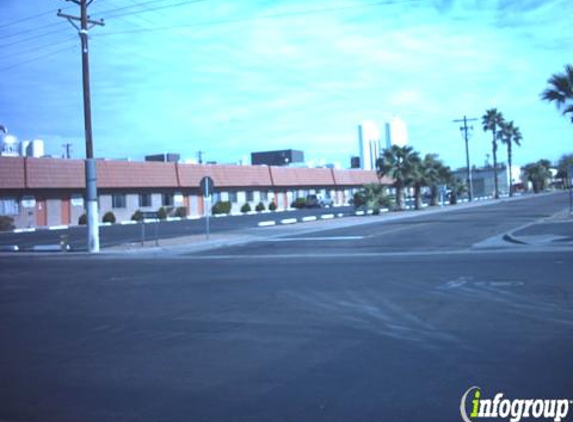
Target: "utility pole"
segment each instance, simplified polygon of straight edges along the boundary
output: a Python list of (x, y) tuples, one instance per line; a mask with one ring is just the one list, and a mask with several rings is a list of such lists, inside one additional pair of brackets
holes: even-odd
[(468, 118), (464, 115), (463, 119), (459, 119), (452, 121), (455, 123), (459, 123), (463, 122), (463, 126), (460, 127), (460, 131), (462, 131), (464, 135), (466, 155), (467, 178), (468, 192), (468, 197), (469, 201), (473, 201), (473, 186), (471, 169), (470, 164), (469, 154), (468, 131), (473, 130), (473, 126), (468, 126), (468, 122), (475, 121), (479, 120), (476, 118)]
[[(77, 29), (81, 40), (83, 89), (85, 134), (86, 148), (85, 173), (86, 179), (86, 201), (88, 236), (88, 251), (91, 253), (97, 253), (100, 249), (99, 238), (96, 163), (94, 159), (93, 148), (91, 113), (89, 66), (88, 30), (97, 25), (104, 26), (103, 20), (95, 21), (88, 16), (87, 11), (93, 0), (65, 0), (71, 1), (80, 7), (80, 17), (65, 14), (58, 10), (57, 16), (67, 19), (70, 24)], [(80, 23), (79, 27), (76, 22)]]
[(204, 151), (199, 150), (198, 152), (197, 150), (197, 159), (199, 164), (203, 164), (203, 157)]
[(71, 159), (71, 154), (72, 144), (70, 143), (61, 144), (65, 151), (64, 156), (64, 158), (69, 159)]

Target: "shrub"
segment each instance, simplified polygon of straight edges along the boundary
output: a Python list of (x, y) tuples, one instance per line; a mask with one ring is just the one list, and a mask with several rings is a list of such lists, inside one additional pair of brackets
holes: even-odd
[(263, 202), (259, 202), (256, 206), (255, 210), (258, 212), (264, 211), (266, 208)]
[(215, 214), (226, 214), (230, 213), (232, 205), (230, 201), (218, 201), (212, 208), (212, 213)]
[(353, 199), (353, 204), (355, 208), (364, 208), (371, 209), (375, 215), (379, 214), (381, 208), (390, 208), (393, 203), (392, 199), (386, 194), (386, 190), (381, 184), (371, 184), (367, 185), (364, 185), (362, 189), (354, 194)]
[(168, 214), (167, 209), (164, 207), (160, 207), (157, 212), (157, 218), (163, 220), (167, 218)]
[(14, 228), (13, 222), (13, 218), (8, 216), (0, 216), (0, 231), (6, 231), (13, 230)]
[(112, 223), (112, 224), (116, 222), (116, 218), (113, 212), (109, 211), (105, 213), (102, 220), (105, 223)]
[(179, 206), (181, 207), (177, 207), (175, 211), (175, 215), (176, 217), (185, 218), (187, 215), (187, 208), (184, 206)]
[(293, 208), (302, 209), (306, 207), (306, 199), (302, 197), (298, 197), (291, 203), (291, 207)]
[(132, 214), (131, 220), (136, 221), (142, 221), (143, 219), (143, 214), (141, 210), (136, 210), (133, 215)]
[(251, 207), (249, 203), (245, 203), (241, 208), (241, 212), (244, 213), (250, 212), (251, 211)]
[(269, 205), (269, 210), (271, 211), (275, 211), (277, 208), (277, 206), (275, 202), (271, 202)]
[(87, 225), (87, 217), (86, 213), (84, 213), (79, 217), (78, 221), (78, 225)]

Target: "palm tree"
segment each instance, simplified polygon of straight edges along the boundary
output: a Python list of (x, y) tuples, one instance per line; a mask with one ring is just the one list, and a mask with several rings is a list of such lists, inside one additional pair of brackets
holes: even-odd
[(555, 103), (558, 109), (561, 110), (563, 115), (570, 115), (571, 120), (573, 123), (573, 65), (567, 64), (565, 67), (565, 72), (561, 74), (553, 74), (548, 80), (549, 87), (544, 90), (541, 95), (542, 100)]
[(437, 154), (427, 154), (423, 161), (425, 185), (430, 188), (430, 206), (434, 206), (438, 205), (439, 186), (448, 182), (449, 178), (449, 170), (438, 156)]
[(536, 162), (528, 164), (523, 168), (527, 180), (531, 182), (533, 186), (534, 193), (538, 193), (543, 190), (547, 187), (547, 180), (551, 178), (550, 166), (550, 162), (547, 160), (540, 160)]
[(450, 205), (456, 205), (459, 197), (468, 191), (467, 186), (465, 182), (459, 179), (452, 173), (450, 173), (450, 178), (448, 182), (448, 186), (450, 190)]
[(492, 139), (493, 164), (494, 168), (494, 196), (497, 200), (499, 197), (498, 183), (497, 172), (497, 131), (501, 126), (503, 124), (504, 120), (502, 113), (498, 111), (494, 107), (494, 109), (487, 110), (482, 119), (483, 131), (491, 131), (493, 136)]
[(573, 174), (569, 174), (569, 169), (573, 164), (573, 154), (566, 154), (562, 155), (558, 161), (557, 166), (558, 171), (556, 177), (561, 178), (564, 182), (564, 187), (569, 188), (571, 182), (571, 178), (573, 178)]
[(509, 177), (509, 195), (513, 197), (512, 180), (512, 146), (514, 143), (518, 146), (521, 146), (522, 135), (520, 131), (519, 127), (515, 126), (513, 121), (502, 123), (501, 127), (501, 131), (498, 133), (500, 142), (504, 143), (507, 148), (508, 165)]
[(390, 148), (384, 149), (380, 157), (377, 161), (377, 170), (379, 177), (385, 176), (394, 180), (394, 186), (396, 190), (396, 205), (397, 209), (403, 209), (403, 203), (404, 189), (411, 183), (411, 179), (419, 158), (418, 153), (414, 151), (412, 147), (408, 146), (401, 147), (393, 144)]

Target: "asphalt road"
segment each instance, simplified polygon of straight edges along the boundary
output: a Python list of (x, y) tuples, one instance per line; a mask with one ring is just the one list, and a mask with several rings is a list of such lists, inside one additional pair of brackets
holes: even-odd
[[(483, 238), (495, 231), (532, 221), (560, 206), (561, 195), (482, 207), (471, 210), (457, 210), (433, 216), (432, 221), (399, 230), (418, 248), (404, 255), (408, 240), (397, 245), (394, 253), (380, 239), (379, 254), (372, 253), (373, 246), (356, 247), (357, 240), (330, 241), (338, 246), (332, 252), (316, 241), (300, 242), (301, 253), (290, 255), (293, 242), (275, 242), (274, 254), (263, 254), (258, 245), (213, 252), (208, 256), (192, 255), (145, 257), (67, 255), (51, 256), (0, 256), (0, 421), (154, 421), (458, 421), (461, 395), (473, 385), (481, 386), (484, 399), (502, 391), (509, 398), (573, 398), (573, 282), (573, 252), (536, 249), (473, 251), (467, 246), (480, 237), (478, 228), (495, 219), (483, 229)], [(398, 235), (385, 232), (388, 223), (354, 227), (383, 239)], [(460, 239), (455, 249), (443, 246), (463, 225), (474, 235)], [(324, 232), (306, 235), (329, 237), (332, 233)], [(420, 244), (435, 238), (423, 251)]]
[[(83, 226), (75, 226), (62, 230), (49, 230), (43, 229), (28, 233), (0, 233), (0, 247), (15, 245), (22, 250), (29, 250), (38, 245), (57, 245), (62, 235), (68, 236), (69, 243), (73, 250), (81, 251), (86, 249), (87, 235), (87, 228)], [(354, 208), (347, 206), (346, 207), (311, 209), (276, 212), (253, 215), (245, 215), (210, 218), (210, 229), (212, 233), (230, 232), (250, 227), (256, 227), (258, 222), (286, 218), (300, 218), (305, 216), (331, 213), (350, 212)], [(146, 237), (149, 241), (155, 239), (156, 233), (159, 239), (165, 239), (183, 236), (205, 233), (205, 219), (198, 220), (166, 221), (156, 223), (149, 223), (145, 225)], [(127, 243), (141, 242), (141, 224), (133, 225), (116, 225), (100, 226), (100, 246), (107, 247)]]

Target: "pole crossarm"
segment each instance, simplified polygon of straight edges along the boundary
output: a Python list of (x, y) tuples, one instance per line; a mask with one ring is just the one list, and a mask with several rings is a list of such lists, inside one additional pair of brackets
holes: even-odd
[[(60, 10), (58, 10), (57, 16), (60, 17), (67, 19), (76, 29), (80, 30), (80, 28), (73, 22), (76, 21), (81, 22), (83, 18), (67, 14), (61, 12), (61, 8)], [(86, 21), (88, 24), (93, 25), (90, 27), (99, 26), (105, 26), (105, 24), (104, 19), (96, 20), (90, 19), (89, 15)]]

